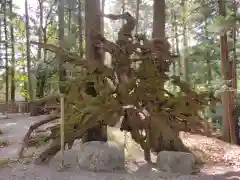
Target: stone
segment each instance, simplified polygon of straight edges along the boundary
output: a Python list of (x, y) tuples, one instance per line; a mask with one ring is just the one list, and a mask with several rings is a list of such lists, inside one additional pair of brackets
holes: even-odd
[(159, 169), (159, 170), (174, 173), (186, 174), (190, 174), (194, 171), (195, 159), (194, 155), (190, 153), (181, 152), (169, 151), (162, 151), (158, 153), (156, 164)]
[[(75, 169), (78, 167), (78, 162), (77, 157), (78, 159), (79, 150), (73, 149), (66, 149), (64, 152), (64, 158), (63, 156), (64, 165), (66, 168)], [(60, 166), (62, 161), (62, 157), (61, 152), (59, 152), (50, 160), (49, 165), (49, 166), (54, 168), (55, 169), (59, 169)]]
[(88, 170), (96, 172), (104, 171), (105, 172), (111, 172), (117, 170), (124, 169), (125, 165), (125, 161), (124, 148), (120, 146), (113, 142), (102, 142), (94, 141), (92, 142), (87, 142), (81, 145), (80, 148), (80, 153), (78, 156), (78, 160), (79, 166)]

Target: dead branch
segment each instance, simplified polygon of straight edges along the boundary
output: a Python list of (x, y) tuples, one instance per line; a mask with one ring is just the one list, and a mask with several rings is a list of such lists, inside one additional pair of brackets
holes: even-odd
[(127, 23), (122, 26), (118, 33), (118, 41), (128, 42), (130, 37), (132, 39), (133, 39), (132, 35), (132, 31), (133, 31), (137, 23), (137, 21), (130, 13), (126, 12), (126, 13), (118, 15), (108, 14), (107, 14), (103, 16), (112, 20), (116, 20), (123, 19), (127, 21)]
[(62, 55), (60, 56), (64, 59), (61, 60), (64, 62), (68, 62), (77, 65), (82, 66), (86, 68), (88, 68), (90, 67), (89, 62), (82, 59), (81, 56), (80, 56), (75, 53), (70, 52), (64, 48), (56, 46), (57, 45), (42, 43), (32, 41), (31, 44), (38, 45), (39, 45), (40, 48), (43, 48), (48, 50), (58, 55)]
[(45, 124), (53, 121), (60, 117), (57, 113), (53, 112), (52, 114), (48, 115), (45, 119), (34, 124), (30, 126), (28, 131), (25, 136), (23, 140), (23, 143), (21, 148), (19, 152), (19, 157), (22, 158), (23, 156), (23, 152), (25, 148), (26, 148), (31, 135), (34, 130), (41, 126)]

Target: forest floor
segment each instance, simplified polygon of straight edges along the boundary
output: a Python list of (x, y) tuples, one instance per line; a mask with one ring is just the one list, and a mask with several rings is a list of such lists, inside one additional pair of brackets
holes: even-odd
[[(124, 180), (151, 180), (174, 179), (180, 179), (184, 180), (193, 179), (200, 180), (207, 179), (205, 180), (219, 179), (217, 180), (226, 179), (240, 179), (240, 147), (229, 144), (213, 138), (209, 138), (199, 135), (194, 135), (182, 132), (181, 137), (183, 141), (205, 164), (200, 168), (198, 173), (194, 175), (188, 175), (172, 174), (164, 172), (159, 172), (154, 166), (144, 163), (142, 154), (137, 145), (133, 143), (129, 137), (127, 139), (127, 145), (126, 152), (127, 156), (126, 171), (122, 171), (111, 173), (95, 173), (84, 170), (78, 167), (65, 169), (64, 171), (59, 172), (56, 163), (48, 166), (36, 166), (31, 163), (32, 156), (36, 149), (32, 149), (28, 152), (29, 158), (22, 161), (17, 160), (17, 154), (21, 145), (21, 142), (30, 125), (35, 122), (39, 121), (44, 118), (44, 116), (34, 117), (30, 117), (26, 115), (21, 115), (11, 114), (7, 120), (0, 116), (0, 127), (3, 133), (0, 136), (0, 142), (5, 142), (0, 148), (0, 180), (23, 180), (27, 179), (32, 180), (36, 179), (43, 180), (68, 180), (66, 179), (75, 180)], [(124, 133), (120, 132), (117, 128), (109, 128), (110, 135), (109, 136), (111, 140), (117, 140), (119, 144), (124, 142)], [(74, 148), (76, 150), (76, 154), (71, 155), (77, 157), (78, 141)]]

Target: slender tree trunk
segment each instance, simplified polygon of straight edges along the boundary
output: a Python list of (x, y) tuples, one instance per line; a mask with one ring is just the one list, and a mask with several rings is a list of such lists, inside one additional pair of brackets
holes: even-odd
[[(174, 15), (175, 13), (173, 10), (171, 14), (172, 16), (172, 22), (171, 31), (172, 39), (171, 37), (172, 49), (172, 54), (176, 54), (176, 46), (175, 33), (175, 29), (176, 23)], [(172, 69), (174, 77), (175, 76), (177, 75), (176, 71), (176, 67), (177, 63), (175, 60), (172, 64), (173, 65)], [(176, 92), (176, 85), (173, 85), (173, 92)]]
[[(36, 96), (37, 98), (41, 98), (44, 97), (44, 93), (45, 79), (43, 67), (43, 65), (41, 62), (38, 66), (36, 80), (37, 80), (36, 89)], [(43, 37), (43, 33), (42, 28), (43, 30), (43, 4), (41, 0), (39, 0), (39, 5), (40, 21), (38, 33), (38, 42), (42, 42)], [(37, 55), (37, 60), (40, 61), (41, 61), (42, 57), (42, 50), (39, 45)]]
[(8, 47), (9, 49), (8, 40), (8, 35), (7, 31), (8, 31), (7, 25), (8, 27), (7, 20), (7, 0), (5, 0), (4, 5), (4, 26), (5, 46), (5, 74), (6, 77), (5, 82), (6, 83), (5, 90), (5, 96), (6, 108), (8, 109), (9, 93), (9, 69), (8, 62), (9, 64), (8, 57)]
[(139, 16), (140, 2), (141, 4), (140, 0), (137, 0), (137, 3), (136, 8), (137, 6), (136, 11), (136, 18), (137, 24), (136, 25), (135, 32), (137, 35), (139, 28)]
[[(38, 0), (39, 4), (40, 21), (38, 32), (38, 42), (42, 42), (42, 34), (43, 20), (43, 4), (41, 0)], [(42, 51), (43, 50), (39, 47), (38, 46), (37, 59), (37, 60), (41, 60), (42, 54), (41, 50)]]
[[(59, 24), (58, 28), (60, 29), (58, 29), (59, 35), (59, 45), (62, 47), (64, 47), (64, 28), (65, 24), (64, 19), (64, 0), (59, 0), (58, 12)], [(63, 58), (59, 56), (58, 59), (59, 57), (59, 89), (61, 93), (64, 93), (65, 91), (65, 87), (64, 85), (66, 74), (65, 68), (63, 66), (62, 59)]]
[[(154, 0), (153, 9), (153, 30), (152, 35), (153, 39), (165, 39), (165, 0), (160, 0), (162, 1), (156, 0)], [(162, 88), (164, 88), (164, 82), (162, 82)], [(164, 96), (164, 93), (162, 92), (161, 96)]]
[[(72, 7), (70, 5), (68, 6), (68, 34), (71, 35), (72, 13), (73, 10), (72, 10)], [(70, 4), (70, 3), (69, 3)]]
[[(15, 45), (14, 40), (15, 42), (14, 34), (14, 30), (13, 25), (14, 24), (10, 23), (10, 27), (11, 43), (11, 101), (14, 102), (15, 100)], [(10, 0), (10, 14), (9, 18), (10, 16), (10, 21), (12, 21), (12, 15), (13, 17), (12, 12), (13, 14), (12, 7), (12, 0)]]
[[(125, 0), (122, 0), (122, 4), (121, 2), (122, 7), (121, 8), (122, 14), (125, 13)], [(124, 23), (124, 19), (122, 19), (122, 26)]]
[[(233, 44), (232, 61), (232, 87), (234, 91), (232, 95), (232, 99), (233, 115), (233, 121), (235, 121), (235, 127), (236, 141), (239, 146), (240, 144), (240, 136), (239, 129), (240, 129), (238, 121), (236, 109), (237, 105), (237, 70), (237, 63), (236, 46), (237, 42), (236, 40), (237, 28), (233, 27), (232, 30), (232, 34)], [(234, 11), (236, 15), (237, 8), (237, 5), (235, 0), (234, 2), (235, 6)]]
[[(180, 55), (179, 48), (179, 39), (178, 35), (179, 36), (178, 32), (178, 28), (177, 19), (176, 13), (174, 10), (174, 16), (173, 14), (174, 19), (174, 23), (175, 21), (174, 26), (175, 37), (175, 41), (176, 47), (175, 47), (176, 49), (176, 54), (179, 55)], [(177, 61), (178, 71), (178, 75), (179, 77), (182, 76), (182, 72), (181, 74), (182, 71), (180, 58), (178, 58)]]
[(27, 64), (28, 80), (28, 87), (29, 99), (32, 100), (33, 100), (33, 90), (32, 86), (31, 69), (31, 64), (30, 47), (30, 36), (29, 25), (29, 21), (28, 4), (28, 0), (25, 0), (25, 8), (26, 24), (26, 31), (25, 29), (26, 37), (26, 48), (27, 60)]
[(78, 18), (79, 34), (79, 52), (81, 57), (83, 57), (84, 53), (83, 48), (83, 23), (82, 8), (82, 4), (81, 0), (78, 0)]
[(153, 11), (154, 11), (153, 16), (153, 28), (152, 37), (155, 38), (165, 38), (165, 0), (154, 0)]
[[(223, 139), (228, 142), (235, 143), (236, 143), (235, 127), (235, 123), (233, 117), (233, 110), (232, 103), (233, 105), (232, 98), (232, 92), (228, 91), (223, 92), (222, 98), (224, 110), (223, 121), (224, 119), (224, 124)], [(221, 67), (224, 80), (228, 81), (231, 80), (232, 80), (232, 68), (229, 61), (228, 47), (227, 40), (227, 34), (226, 32), (222, 34), (221, 34), (220, 38), (221, 54)], [(218, 1), (219, 9), (219, 14), (222, 16), (226, 16), (226, 12), (225, 1), (221, 0)]]
[[(101, 10), (104, 15), (105, 13), (105, 0), (101, 0)], [(102, 17), (101, 20), (101, 31), (104, 37), (104, 17)], [(106, 54), (103, 50), (102, 57), (103, 61), (105, 61)]]
[(233, 40), (234, 42), (232, 62), (232, 87), (234, 91), (232, 94), (232, 99), (233, 117), (233, 121), (235, 121), (235, 128), (236, 142), (239, 146), (240, 145), (240, 141), (239, 130), (240, 129), (236, 112), (237, 102), (237, 71), (236, 73), (237, 65), (236, 46), (236, 28), (233, 28)]
[[(86, 34), (86, 58), (91, 61), (95, 61), (102, 64), (103, 62), (102, 55), (97, 47), (94, 47), (94, 43), (97, 36), (98, 36), (97, 32), (101, 32), (102, 28), (101, 29), (102, 24), (101, 19), (103, 19), (99, 16), (100, 12), (100, 0), (87, 0), (85, 3), (85, 23), (86, 31), (85, 36)], [(83, 142), (92, 141), (107, 141), (107, 128), (99, 125), (89, 130), (85, 135), (83, 139)], [(96, 94), (94, 86), (94, 82), (88, 82), (86, 86), (86, 93), (93, 96), (96, 96)], [(89, 91), (93, 89), (93, 94)]]
[(185, 0), (181, 0), (182, 15), (183, 31), (183, 45), (184, 49), (183, 56), (183, 80), (187, 82), (189, 82), (188, 69), (188, 57), (187, 59), (188, 53), (187, 49), (188, 47), (187, 30), (186, 17), (186, 12), (187, 6)]

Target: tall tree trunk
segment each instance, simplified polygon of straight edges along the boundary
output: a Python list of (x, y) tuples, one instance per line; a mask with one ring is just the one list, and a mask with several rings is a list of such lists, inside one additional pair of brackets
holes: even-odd
[(154, 0), (153, 11), (154, 11), (153, 16), (153, 28), (152, 37), (155, 38), (165, 38), (165, 0)]
[[(233, 110), (232, 103), (233, 105), (232, 98), (232, 92), (228, 90), (224, 92), (223, 91), (222, 100), (224, 109), (224, 113), (223, 118), (224, 124), (223, 139), (228, 142), (235, 143), (236, 143), (235, 127), (235, 123), (233, 117)], [(221, 56), (221, 66), (223, 78), (227, 81), (232, 80), (232, 68), (229, 61), (228, 47), (227, 40), (227, 34), (225, 31), (224, 33), (220, 35)], [(220, 15), (225, 17), (226, 16), (226, 12), (225, 1), (221, 0), (218, 0), (219, 9), (219, 13)]]
[[(212, 83), (212, 71), (211, 58), (210, 53), (209, 55), (210, 50), (206, 50), (205, 54), (205, 58), (207, 66), (207, 86), (209, 93), (210, 91), (209, 98), (210, 100), (213, 92)], [(207, 28), (208, 25), (207, 20), (208, 20), (206, 17), (205, 22), (205, 36), (208, 43), (209, 39), (209, 34)], [(209, 113), (213, 112), (214, 108), (214, 105), (211, 100), (210, 102)]]
[[(42, 35), (43, 19), (43, 4), (42, 0), (38, 0), (39, 7), (39, 11), (40, 17), (39, 17), (40, 19), (38, 33), (38, 42), (42, 42)], [(38, 61), (41, 60), (42, 54), (42, 50), (39, 45), (37, 53), (37, 59)]]
[[(175, 10), (173, 15), (174, 19), (174, 23), (175, 21), (174, 26), (175, 38), (175, 42), (176, 48), (175, 46), (176, 50), (176, 55), (180, 55), (179, 48), (179, 38), (178, 29), (177, 18)], [(179, 77), (182, 76), (182, 71), (180, 58), (178, 58), (177, 61), (178, 71), (178, 75)]]
[(188, 47), (187, 30), (186, 18), (186, 14), (187, 6), (185, 0), (181, 0), (182, 15), (183, 31), (183, 47), (184, 49), (183, 54), (182, 58), (183, 56), (183, 80), (187, 82), (189, 82), (188, 69), (188, 57), (187, 59), (188, 53), (187, 49)]
[[(180, 151), (189, 152), (188, 148), (183, 144), (178, 134), (166, 121), (162, 129), (159, 129), (159, 132), (161, 132), (161, 135), (162, 139), (159, 139), (158, 144), (158, 148), (157, 152), (166, 150), (169, 151)], [(158, 0), (154, 0), (154, 12), (153, 31), (153, 38), (164, 38), (165, 40), (165, 2), (164, 0), (160, 1)], [(163, 87), (160, 89), (164, 89), (164, 80), (163, 80), (161, 86)], [(161, 96), (164, 96), (164, 93), (162, 93)], [(159, 97), (160, 99), (162, 98), (160, 97)], [(155, 118), (151, 119), (154, 120), (154, 119)]]
[[(125, 0), (122, 0), (121, 6), (122, 4), (121, 8), (121, 12), (122, 14), (125, 13)], [(122, 19), (122, 26), (124, 23), (124, 19)]]
[[(153, 25), (152, 38), (155, 39), (165, 39), (165, 6), (165, 0), (160, 0), (162, 1), (156, 0), (154, 0), (153, 11)], [(164, 90), (164, 82), (162, 82), (162, 87)], [(161, 96), (164, 96), (164, 93), (162, 93)]]
[(82, 4), (81, 0), (78, 0), (78, 19), (79, 35), (79, 52), (81, 57), (83, 57), (84, 52), (83, 49), (83, 24), (82, 19), (83, 21), (82, 10)]
[(232, 117), (233, 115), (233, 121), (235, 121), (235, 128), (236, 142), (239, 146), (240, 144), (240, 134), (239, 129), (240, 129), (239, 125), (236, 111), (237, 105), (237, 74), (236, 70), (237, 68), (237, 64), (236, 47), (236, 28), (233, 28), (233, 39), (234, 45), (233, 49), (232, 66), (232, 87), (234, 91), (232, 94), (232, 104), (233, 112)]
[[(101, 17), (99, 16), (100, 12), (100, 0), (87, 0), (85, 3), (85, 22), (86, 34), (85, 32), (86, 38), (86, 58), (91, 61), (95, 61), (98, 63), (103, 63), (102, 55), (97, 47), (94, 46), (94, 44), (95, 40), (98, 35), (97, 32), (101, 32), (102, 28), (101, 27)], [(88, 130), (83, 139), (83, 142), (94, 141), (107, 141), (107, 131), (106, 127), (100, 126), (101, 125), (98, 126)], [(89, 95), (96, 96), (96, 94), (93, 82), (88, 82), (86, 86), (86, 91)], [(91, 93), (90, 90), (93, 90), (94, 93)]]
[[(236, 40), (237, 29), (234, 27), (233, 26), (231, 35), (232, 33), (233, 44), (232, 61), (231, 60), (232, 66), (232, 87), (234, 90), (233, 94), (232, 95), (232, 99), (233, 117), (233, 121), (235, 121), (235, 126), (236, 142), (239, 146), (240, 144), (240, 129), (238, 121), (236, 109), (237, 107), (237, 70), (237, 60), (236, 49), (236, 45), (237, 41)], [(237, 8), (237, 5), (235, 0), (234, 2), (235, 6), (234, 11), (236, 15)]]
[[(165, 20), (166, 16), (165, 11), (166, 6), (165, 4), (165, 0), (160, 0), (162, 1), (156, 0), (154, 0), (153, 9), (153, 28), (152, 35), (153, 39), (165, 39)], [(148, 162), (151, 162), (150, 148), (148, 145), (144, 151), (145, 160)], [(159, 86), (159, 87), (163, 87), (160, 89), (164, 89), (164, 79)], [(163, 92), (160, 94), (159, 95), (161, 100), (161, 95), (162, 97), (164, 96), (164, 92)], [(150, 141), (151, 143), (151, 140), (149, 136)], [(149, 131), (150, 133), (150, 130)]]
[(30, 47), (30, 40), (29, 21), (28, 4), (28, 0), (25, 0), (25, 9), (26, 27), (25, 31), (26, 37), (26, 49), (27, 61), (27, 65), (28, 81), (28, 87), (29, 99), (32, 100), (33, 100), (33, 93), (31, 73), (31, 64)]
[(8, 47), (9, 49), (8, 40), (8, 30), (7, 25), (8, 27), (7, 20), (7, 2), (8, 4), (7, 0), (5, 0), (4, 3), (4, 28), (5, 44), (5, 49), (6, 47), (5, 52), (5, 77), (6, 75), (5, 82), (6, 83), (5, 90), (5, 98), (6, 108), (8, 109), (9, 93), (9, 69), (8, 62), (9, 64), (8, 59)]
[[(173, 10), (171, 13), (172, 17), (171, 32), (171, 36), (172, 36), (171, 40), (172, 46), (172, 54), (176, 54), (176, 46), (175, 33), (175, 29), (176, 23), (175, 16), (174, 18), (175, 13)], [(173, 65), (172, 67), (173, 75), (175, 76), (177, 75), (176, 71), (176, 67), (177, 63), (175, 60), (172, 64)], [(174, 93), (175, 91), (176, 93), (176, 85), (173, 85), (172, 89)]]
[[(36, 88), (36, 96), (37, 98), (41, 98), (44, 97), (44, 91), (45, 81), (45, 77), (44, 75), (45, 73), (43, 69), (43, 63), (41, 62), (38, 66), (36, 80), (37, 81)], [(43, 26), (43, 4), (42, 0), (39, 0), (39, 5), (40, 21), (38, 33), (38, 42), (42, 42), (43, 36), (43, 30), (42, 32)], [(40, 62), (42, 58), (42, 50), (39, 45), (37, 55), (37, 60)]]
[[(59, 0), (58, 11), (59, 24), (58, 28), (59, 44), (61, 47), (64, 47), (64, 29), (65, 25), (64, 18), (64, 0)], [(64, 84), (66, 75), (66, 72), (62, 62), (62, 57), (59, 56), (58, 58), (59, 60), (59, 89), (61, 93), (63, 93), (65, 92), (65, 88)]]
[[(105, 0), (101, 0), (101, 10), (104, 15), (105, 12)], [(101, 20), (101, 31), (104, 37), (104, 17), (102, 17)], [(105, 61), (106, 54), (103, 50), (102, 57), (103, 61)]]
[(72, 10), (73, 12), (71, 5), (71, 3), (69, 3), (68, 10), (68, 35), (71, 35), (71, 31), (72, 17)]
[(136, 8), (137, 6), (136, 11), (136, 17), (137, 25), (136, 23), (135, 33), (137, 34), (138, 33), (139, 25), (139, 16), (140, 2), (141, 4), (140, 0), (137, 0)]
[[(14, 24), (10, 23), (10, 27), (11, 43), (11, 101), (14, 102), (15, 100), (15, 45), (14, 40), (15, 42), (14, 34), (14, 30), (13, 25)], [(10, 0), (9, 9), (10, 7), (10, 21), (12, 21), (13, 14), (12, 7), (12, 0)]]

